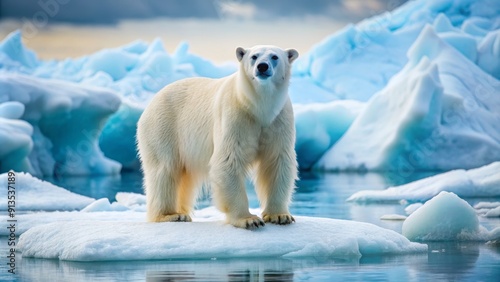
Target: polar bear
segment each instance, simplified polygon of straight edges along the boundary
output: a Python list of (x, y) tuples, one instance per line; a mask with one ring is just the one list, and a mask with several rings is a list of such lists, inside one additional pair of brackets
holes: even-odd
[[(289, 224), (295, 221), (288, 208), (297, 178), (297, 165), (294, 147), (295, 139), (294, 115), (288, 92), (291, 64), (299, 55), (295, 49), (284, 50), (274, 46), (261, 45), (246, 49), (240, 47), (236, 49), (236, 56), (239, 62), (239, 70), (231, 75), (220, 79), (198, 78), (189, 78), (172, 83), (158, 92), (144, 111), (138, 123), (137, 133), (138, 149), (144, 175), (144, 183), (147, 202), (147, 219), (152, 222), (175, 221), (191, 221), (190, 216), (201, 184), (208, 182), (211, 186), (216, 207), (226, 214), (227, 222), (237, 227), (251, 229), (265, 226), (264, 222), (279, 224)], [(263, 209), (262, 219), (250, 213), (245, 188), (245, 179), (253, 168), (256, 191)]]

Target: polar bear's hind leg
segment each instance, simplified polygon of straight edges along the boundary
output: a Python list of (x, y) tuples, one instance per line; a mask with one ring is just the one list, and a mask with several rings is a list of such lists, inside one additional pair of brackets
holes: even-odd
[(191, 217), (178, 209), (178, 197), (180, 185), (179, 180), (178, 173), (169, 169), (164, 165), (158, 163), (156, 167), (150, 167), (144, 170), (147, 201), (147, 213), (148, 221), (154, 222), (191, 221)]

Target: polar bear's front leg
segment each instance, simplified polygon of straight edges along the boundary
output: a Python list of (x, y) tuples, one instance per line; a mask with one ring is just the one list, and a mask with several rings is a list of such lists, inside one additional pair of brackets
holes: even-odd
[(250, 213), (248, 199), (246, 193), (245, 184), (244, 180), (248, 165), (246, 160), (248, 152), (245, 152), (245, 148), (230, 146), (227, 142), (226, 145), (217, 147), (212, 157), (211, 164), (210, 178), (213, 192), (213, 198), (218, 209), (225, 213), (227, 218), (227, 222), (236, 227), (250, 229), (254, 229), (265, 225), (263, 220), (257, 216)]
[(264, 209), (262, 215), (265, 222), (270, 222), (276, 224), (289, 224), (295, 221), (288, 209), (295, 186), (295, 182), (298, 173), (295, 149), (295, 129), (293, 119), (293, 114), (290, 101), (281, 113), (271, 127), (263, 131), (260, 142), (260, 146), (257, 158), (256, 191), (262, 206)]
[(288, 208), (294, 188), (294, 183), (297, 175), (295, 163), (293, 156), (287, 155), (277, 155), (269, 154), (262, 157), (259, 162), (257, 173), (256, 190), (260, 201), (264, 209), (262, 215), (265, 222), (284, 225), (289, 224), (295, 221)]

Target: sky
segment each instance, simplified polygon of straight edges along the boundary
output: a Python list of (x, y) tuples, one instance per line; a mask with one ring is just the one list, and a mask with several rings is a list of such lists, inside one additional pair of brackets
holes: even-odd
[(75, 23), (98, 24), (104, 24), (115, 23), (122, 19), (143, 19), (155, 17), (184, 18), (216, 18), (261, 19), (261, 20), (294, 16), (320, 16), (333, 17), (339, 20), (356, 21), (387, 10), (392, 10), (406, 1), (402, 0), (313, 0), (303, 1), (275, 0), (271, 1), (261, 0), (250, 1), (246, 0), (139, 0), (88, 0), (84, 1), (68, 0), (0, 0), (0, 18), (12, 18), (53, 22), (58, 21)]
[(62, 59), (87, 55), (105, 48), (118, 47), (136, 40), (150, 42), (156, 38), (160, 38), (168, 52), (174, 52), (181, 42), (189, 42), (191, 52), (220, 63), (235, 60), (234, 51), (237, 46), (247, 47), (263, 44), (275, 45), (284, 48), (294, 48), (304, 55), (312, 46), (350, 23), (355, 23), (365, 18), (393, 9), (402, 4), (405, 0), (318, 0), (300, 1), (278, 0), (269, 1), (261, 0), (249, 1), (243, 0), (86, 0), (0, 0), (0, 40), (13, 31), (21, 29), (23, 36), (23, 43), (29, 48), (34, 50), (41, 59)]

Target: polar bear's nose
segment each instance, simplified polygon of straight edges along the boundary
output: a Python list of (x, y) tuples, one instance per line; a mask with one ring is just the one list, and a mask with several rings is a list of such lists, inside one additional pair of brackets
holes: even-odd
[(269, 65), (266, 63), (259, 63), (257, 66), (258, 71), (262, 73), (266, 72), (269, 68)]

